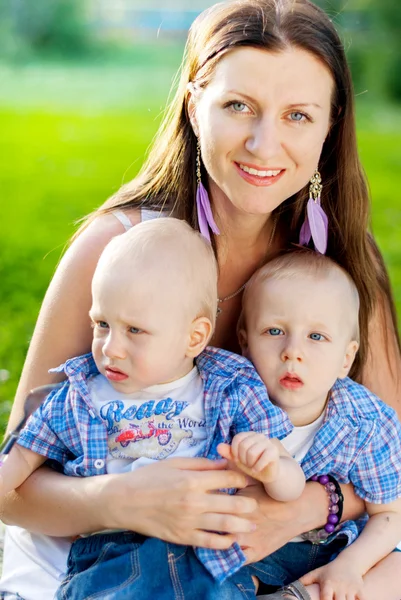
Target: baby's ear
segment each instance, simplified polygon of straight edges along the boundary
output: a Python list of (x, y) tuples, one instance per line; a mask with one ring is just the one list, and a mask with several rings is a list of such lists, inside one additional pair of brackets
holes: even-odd
[(358, 350), (359, 346), (358, 342), (356, 340), (352, 340), (348, 344), (344, 358), (343, 364), (340, 370), (339, 376), (337, 377), (341, 379), (347, 377), (348, 374), (351, 368)]
[(247, 334), (246, 330), (245, 329), (241, 327), (237, 332), (239, 345), (240, 345), (242, 353), (243, 356), (247, 356), (248, 347)]
[(192, 322), (191, 327), (187, 349), (186, 356), (195, 358), (203, 351), (207, 344), (213, 332), (213, 327), (211, 321), (206, 317), (198, 317)]

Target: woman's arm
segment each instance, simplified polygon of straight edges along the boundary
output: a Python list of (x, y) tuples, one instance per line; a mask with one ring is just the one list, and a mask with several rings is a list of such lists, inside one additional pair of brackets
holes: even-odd
[[(69, 358), (88, 352), (91, 346), (92, 332), (88, 315), (91, 303), (91, 281), (99, 257), (106, 244), (115, 236), (121, 234), (124, 230), (120, 222), (112, 215), (104, 215), (94, 220), (72, 244), (63, 257), (50, 284), (44, 299), (30, 345), (10, 417), (9, 428), (16, 425), (22, 416), (25, 397), (32, 388), (59, 380), (60, 376), (48, 373), (49, 369), (57, 366)], [(139, 220), (139, 214), (134, 212), (129, 215), (134, 224), (135, 219)]]
[[(1, 519), (7, 524), (17, 524), (34, 532), (57, 536), (73, 536), (83, 533), (91, 533), (105, 529), (127, 529), (176, 543), (220, 549), (229, 547), (233, 542), (235, 533), (254, 529), (250, 515), (255, 512), (256, 501), (252, 498), (210, 493), (222, 487), (241, 488), (246, 485), (246, 478), (242, 473), (226, 470), (226, 461), (212, 461), (200, 458), (178, 458), (158, 462), (125, 474), (111, 474), (85, 478), (67, 477), (52, 471), (45, 467), (38, 470), (17, 490), (9, 495), (9, 501), (1, 511)], [(232, 535), (221, 536), (214, 531), (226, 532)], [(166, 502), (166, 490), (168, 490), (168, 502)]]
[[(106, 244), (115, 236), (124, 232), (123, 225), (112, 215), (103, 215), (93, 221), (71, 245), (63, 257), (50, 284), (43, 302), (25, 363), (16, 397), (12, 409), (9, 424), (10, 430), (21, 420), (25, 399), (30, 389), (57, 380), (58, 375), (48, 373), (49, 369), (63, 363), (68, 358), (88, 352), (91, 346), (92, 331), (88, 314), (91, 303), (91, 281), (99, 257)], [(74, 487), (69, 478), (64, 478), (46, 469), (41, 469), (22, 486), (24, 493), (10, 493), (2, 503), (1, 511), (7, 521), (26, 526), (33, 530), (42, 529), (41, 522), (52, 522), (60, 519), (60, 509), (67, 514), (69, 510), (89, 518), (88, 527), (94, 516), (82, 509), (80, 504), (85, 502), (85, 484), (75, 484), (77, 505), (67, 506), (65, 500), (70, 495), (65, 493), (70, 486), (72, 492)], [(139, 220), (139, 213), (131, 212), (130, 217), (132, 221)], [(89, 481), (87, 494), (92, 489)]]
[[(255, 532), (240, 534), (237, 539), (241, 546), (245, 548), (244, 552), (247, 558), (247, 562), (255, 562), (272, 553), (296, 536), (313, 529), (322, 527), (327, 523), (328, 509), (327, 493), (322, 485), (312, 482), (308, 482), (301, 497), (295, 501), (282, 503), (273, 500), (266, 496), (263, 486), (253, 486), (239, 491), (240, 496), (251, 496), (258, 501), (258, 508), (251, 516), (252, 520), (257, 526)], [(340, 485), (344, 496), (344, 507), (342, 520), (354, 519), (360, 516), (365, 510), (365, 503), (354, 494), (352, 484)]]
[(369, 389), (379, 396), (385, 402), (396, 410), (399, 418), (401, 421), (401, 355), (397, 339), (397, 335), (394, 329), (390, 308), (388, 301), (383, 295), (378, 304), (369, 326), (369, 346), (368, 359), (363, 372), (363, 378), (362, 383)]

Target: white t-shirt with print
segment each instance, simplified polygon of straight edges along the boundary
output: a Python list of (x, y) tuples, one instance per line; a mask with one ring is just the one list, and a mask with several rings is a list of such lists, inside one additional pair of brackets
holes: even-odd
[(108, 435), (107, 473), (122, 472), (171, 457), (193, 457), (202, 455), (206, 446), (206, 431), (203, 382), (195, 366), (188, 374), (178, 380), (169, 383), (152, 386), (132, 394), (117, 393), (104, 376), (98, 375), (89, 380), (88, 386), (92, 402), (96, 412), (105, 423)]

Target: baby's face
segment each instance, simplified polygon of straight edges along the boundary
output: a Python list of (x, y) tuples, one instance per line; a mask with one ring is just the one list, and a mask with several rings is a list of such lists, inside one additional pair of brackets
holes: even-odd
[(244, 354), (252, 361), (265, 384), (272, 401), (286, 411), (294, 425), (301, 426), (312, 422), (321, 414), (325, 406), (328, 393), (337, 378), (346, 376), (358, 347), (357, 342), (351, 342), (352, 328), (349, 313), (353, 308), (347, 302), (348, 296), (338, 281), (299, 276), (289, 279), (272, 279), (256, 285), (255, 293), (247, 297), (247, 331), (245, 335)]
[(194, 362), (186, 356), (190, 325), (190, 321), (183, 307), (181, 290), (173, 289), (168, 284), (168, 277), (160, 272), (160, 277), (155, 279), (155, 271), (137, 273), (134, 280), (119, 268), (114, 272), (107, 272), (95, 278), (92, 289), (93, 301), (90, 313), (94, 330), (92, 352), (98, 369), (110, 382), (115, 389), (124, 393), (132, 393), (150, 386), (178, 379), (188, 373)]

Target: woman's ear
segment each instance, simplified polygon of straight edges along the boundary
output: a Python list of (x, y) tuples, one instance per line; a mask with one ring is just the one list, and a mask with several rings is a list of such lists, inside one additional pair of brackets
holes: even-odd
[(340, 370), (339, 376), (337, 377), (341, 379), (347, 377), (355, 358), (356, 354), (358, 350), (359, 346), (358, 342), (356, 340), (352, 340), (348, 344), (344, 358), (343, 364)]
[(187, 108), (187, 112), (189, 117), (190, 123), (196, 137), (199, 137), (199, 131), (197, 122), (196, 117), (196, 107), (193, 95), (191, 91), (189, 91), (188, 94)]
[(206, 317), (198, 317), (192, 322), (188, 345), (187, 348), (186, 356), (195, 358), (203, 351), (207, 344), (213, 332), (213, 327), (211, 321)]
[(247, 357), (248, 347), (247, 337), (247, 333), (245, 329), (241, 327), (238, 331), (238, 341), (241, 348), (242, 354), (243, 356)]

